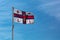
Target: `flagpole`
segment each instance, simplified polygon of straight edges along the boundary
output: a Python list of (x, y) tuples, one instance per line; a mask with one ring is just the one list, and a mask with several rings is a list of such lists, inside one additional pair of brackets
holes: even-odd
[(14, 40), (14, 17), (13, 19), (14, 15), (14, 7), (12, 7), (12, 40)]

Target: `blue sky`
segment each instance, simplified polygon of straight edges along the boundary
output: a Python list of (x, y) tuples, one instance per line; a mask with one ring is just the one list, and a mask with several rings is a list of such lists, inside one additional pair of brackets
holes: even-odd
[(0, 40), (11, 40), (12, 39), (11, 34), (12, 30), (11, 32), (12, 24), (12, 6), (14, 6), (16, 8), (20, 10), (31, 12), (33, 13), (35, 17), (35, 21), (34, 24), (28, 24), (28, 25), (17, 23), (14, 22), (14, 40), (60, 40), (60, 0), (0, 0)]

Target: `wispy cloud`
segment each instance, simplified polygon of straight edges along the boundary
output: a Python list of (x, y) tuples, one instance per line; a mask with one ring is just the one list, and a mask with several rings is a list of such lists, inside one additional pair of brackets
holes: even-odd
[(11, 40), (11, 27), (10, 26), (8, 27), (0, 27), (0, 39), (2, 40), (6, 40), (4, 39), (10, 38)]
[(1, 32), (7, 30), (5, 31), (11, 30), (11, 29), (10, 25), (9, 27), (0, 27), (0, 30)]
[(47, 3), (46, 3), (38, 6), (38, 10), (43, 10), (45, 13), (51, 15), (49, 16), (54, 16), (56, 18), (60, 20), (60, 1), (55, 1)]

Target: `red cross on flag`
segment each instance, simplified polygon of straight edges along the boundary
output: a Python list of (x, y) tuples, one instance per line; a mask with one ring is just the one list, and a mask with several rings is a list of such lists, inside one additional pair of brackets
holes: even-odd
[(33, 24), (34, 22), (34, 15), (32, 15), (32, 13), (19, 10), (15, 9), (14, 10), (14, 21), (17, 22), (25, 24)]

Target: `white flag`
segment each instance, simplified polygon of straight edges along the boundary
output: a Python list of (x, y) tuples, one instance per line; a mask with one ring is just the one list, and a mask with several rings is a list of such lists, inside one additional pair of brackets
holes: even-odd
[(34, 16), (29, 12), (22, 11), (15, 9), (14, 10), (14, 21), (17, 22), (25, 24), (30, 24), (34, 23)]

